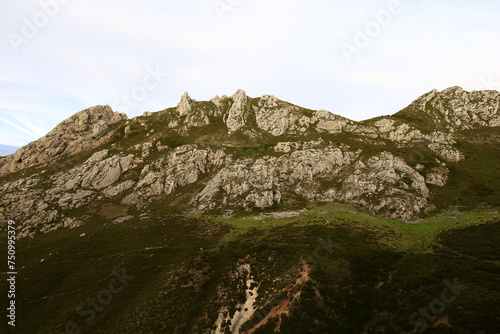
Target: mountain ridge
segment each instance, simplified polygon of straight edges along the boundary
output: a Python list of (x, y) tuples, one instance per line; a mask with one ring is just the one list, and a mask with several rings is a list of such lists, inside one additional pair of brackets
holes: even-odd
[[(469, 93), (465, 91), (460, 87), (454, 86), (439, 92), (435, 89), (421, 96), (412, 102), (409, 106), (390, 116), (379, 116), (357, 122), (323, 109), (314, 111), (296, 106), (290, 103), (278, 99), (272, 95), (264, 95), (256, 100), (263, 101), (262, 106), (271, 108), (276, 107), (278, 101), (283, 105), (309, 111), (316, 114), (315, 120), (323, 119), (317, 128), (329, 131), (336, 126), (338, 130), (342, 131), (342, 124), (355, 125), (369, 123), (373, 120), (382, 120), (388, 117), (395, 117), (404, 120), (413, 120), (417, 118), (408, 116), (414, 107), (419, 106), (418, 111), (435, 112), (426, 105), (433, 99), (449, 93), (454, 95), (463, 94), (482, 94), (489, 93), (498, 100), (498, 93), (494, 91), (473, 91)], [(99, 105), (80, 111), (58, 124), (53, 130), (43, 137), (22, 147), (28, 151), (40, 141), (44, 141), (51, 137), (61, 136), (61, 132), (65, 132), (75, 134), (86, 130), (93, 131), (89, 139), (94, 140), (104, 132), (109, 125), (113, 125), (122, 120), (128, 120), (127, 115), (117, 112), (113, 112), (109, 105)], [(213, 98), (209, 101), (219, 108), (229, 99), (233, 100), (234, 107), (230, 109), (224, 120), (230, 132), (235, 132), (243, 126), (246, 119), (242, 111), (246, 111), (243, 105), (249, 98), (244, 91), (240, 89), (230, 97), (225, 96)], [(185, 122), (188, 126), (197, 127), (209, 124), (208, 115), (192, 113), (193, 107), (199, 101), (193, 100), (186, 91), (181, 97), (180, 101), (175, 109), (180, 117), (186, 117)], [(59, 155), (66, 149), (60, 146), (67, 146), (72, 138), (68, 138), (67, 142), (52, 142), (51, 145), (59, 148), (53, 152), (48, 152), (48, 156), (54, 157)], [(479, 125), (492, 127), (500, 126), (500, 117), (494, 115), (498, 110), (498, 101), (496, 109), (491, 112), (489, 123)], [(275, 136), (283, 134), (284, 130), (278, 126), (270, 129), (270, 133)], [(457, 119), (455, 125), (463, 127), (459, 129), (470, 129), (461, 119)], [(163, 111), (173, 109), (169, 108), (161, 111), (153, 112), (144, 112), (143, 116), (150, 116)], [(23, 154), (19, 152), (12, 160), (20, 160)], [(171, 122), (168, 127), (176, 127), (177, 123)], [(0, 162), (0, 174), (5, 173)], [(81, 150), (89, 149), (89, 146), (82, 146)], [(478, 117), (473, 117), (472, 121), (479, 121)], [(21, 169), (33, 164), (24, 164)], [(449, 131), (454, 132), (453, 127), (448, 127)], [(45, 161), (42, 157), (41, 161), (36, 161), (34, 164)], [(194, 120), (197, 115), (201, 120)], [(93, 125), (93, 118), (98, 121)], [(63, 130), (67, 126), (69, 131)], [(263, 125), (265, 120), (260, 120)], [(471, 121), (470, 117), (465, 121)]]
[(63, 154), (70, 154), (95, 148), (110, 139), (106, 136), (108, 127), (128, 117), (124, 114), (116, 113), (108, 106), (95, 106), (76, 113), (56, 126), (47, 134), (41, 138), (26, 145), (17, 150), (13, 155), (0, 159), (0, 175), (3, 175), (48, 161)]
[[(196, 101), (185, 93), (176, 107), (129, 119), (123, 114), (116, 113), (108, 106), (97, 106), (81, 111), (59, 125), (45, 137), (22, 148), (12, 156), (0, 158), (0, 189), (7, 194), (0, 203), (24, 218), (23, 236), (32, 235), (37, 231), (48, 231), (65, 226), (78, 226), (90, 218), (78, 213), (92, 205), (102, 209), (111, 203), (128, 213), (162, 204), (179, 210), (202, 212), (212, 211), (257, 210), (279, 207), (303, 207), (315, 202), (337, 202), (364, 207), (374, 214), (395, 219), (410, 220), (456, 202), (447, 194), (444, 200), (448, 182), (463, 182), (454, 178), (465, 172), (475, 155), (473, 145), (493, 145), (490, 152), (497, 152), (500, 94), (494, 91), (465, 92), (459, 87), (452, 87), (440, 92), (434, 90), (418, 98), (397, 114), (356, 122), (323, 110), (309, 110), (268, 95), (257, 98), (248, 97), (242, 89), (231, 96), (217, 96), (209, 101)], [(471, 198), (483, 189), (494, 189), (492, 171), (480, 177), (472, 190), (463, 185)], [(465, 203), (470, 198), (453, 193)], [(488, 200), (497, 205), (493, 191)]]

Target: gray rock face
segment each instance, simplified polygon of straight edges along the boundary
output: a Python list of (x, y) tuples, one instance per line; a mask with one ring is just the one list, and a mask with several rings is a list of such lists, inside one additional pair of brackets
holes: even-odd
[(282, 108), (278, 108), (278, 100), (275, 96), (264, 95), (259, 102), (259, 107), (255, 113), (257, 126), (261, 129), (275, 136), (279, 136), (287, 132), (290, 128), (291, 124), (293, 124), (297, 121), (296, 116), (292, 114), (292, 109), (286, 106)]
[(15, 219), (20, 221), (20, 237), (33, 235), (33, 230), (47, 232), (62, 227), (75, 227), (81, 225), (81, 220), (65, 216), (62, 211), (76, 209), (103, 199), (102, 193), (109, 197), (119, 196), (123, 192), (132, 187), (134, 182), (129, 180), (113, 186), (115, 182), (121, 178), (124, 173), (135, 168), (140, 160), (132, 155), (124, 156), (109, 156), (109, 150), (103, 150), (96, 153), (82, 164), (66, 171), (61, 171), (49, 177), (44, 177), (42, 173), (28, 178), (2, 184), (0, 190), (8, 194), (0, 199), (0, 206), (6, 210), (0, 213), (0, 219)]
[(4, 195), (0, 198), (0, 218), (4, 221), (12, 219), (19, 221), (18, 236), (20, 238), (33, 235), (35, 230), (38, 232), (47, 232), (53, 230), (52, 226), (58, 223), (62, 218), (58, 210), (53, 209), (53, 204), (52, 197), (39, 188), (39, 179), (33, 178), (29, 178), (7, 183), (1, 185), (0, 188)]
[(225, 118), (225, 123), (229, 131), (230, 132), (234, 132), (246, 125), (247, 119), (246, 105), (248, 100), (246, 93), (242, 90), (238, 90), (231, 98), (233, 102)]
[(182, 96), (180, 101), (177, 107), (177, 111), (180, 117), (181, 116), (182, 116), (190, 114), (192, 111), (192, 105), (193, 101), (189, 96), (187, 92), (185, 92)]
[(69, 190), (80, 187), (83, 188), (102, 189), (111, 185), (119, 179), (122, 174), (130, 169), (137, 160), (132, 154), (125, 157), (115, 156), (108, 158), (109, 150), (105, 150), (96, 153), (83, 164), (71, 170), (67, 173), (62, 173), (55, 176), (55, 185), (64, 189)]
[(353, 125), (353, 122), (342, 117), (333, 114), (328, 111), (324, 110), (320, 110), (315, 112), (311, 121), (312, 123), (316, 123), (316, 129), (320, 132), (337, 133), (341, 133), (345, 128), (347, 131), (346, 125)]
[(445, 186), (448, 180), (449, 174), (449, 169), (443, 166), (444, 167), (437, 167), (430, 169), (426, 176), (426, 183), (436, 185), (441, 187)]
[(121, 183), (115, 186), (106, 188), (103, 192), (104, 195), (108, 197), (116, 197), (126, 191), (130, 189), (135, 185), (135, 181), (131, 180), (129, 180)]
[[(403, 160), (385, 152), (367, 159), (360, 158), (360, 151), (343, 150), (335, 147), (329, 147), (321, 149), (311, 149), (297, 150), (279, 157), (266, 157), (256, 160), (237, 161), (222, 169), (218, 173), (192, 201), (199, 211), (204, 211), (219, 207), (236, 206), (264, 208), (288, 201), (292, 198), (304, 198), (309, 201), (322, 201), (355, 203), (369, 207), (373, 211), (395, 218), (404, 219), (412, 217), (420, 212), (427, 204), (429, 193), (424, 177), (406, 164)], [(336, 180), (333, 185), (329, 180)]]
[(435, 90), (424, 95), (413, 102), (411, 106), (415, 112), (420, 112), (428, 114), (432, 117), (433, 122), (446, 128), (451, 131), (473, 129), (479, 127), (496, 127), (500, 126), (500, 117), (499, 113), (500, 103), (500, 94), (496, 91), (477, 91), (467, 92), (459, 87), (452, 87), (440, 92)]
[(147, 165), (142, 169), (139, 180), (135, 186), (133, 192), (122, 200), (122, 204), (127, 205), (136, 205), (140, 207), (155, 197), (171, 195), (178, 188), (197, 182), (203, 175), (208, 173), (214, 168), (221, 166), (227, 158), (225, 152), (201, 149), (193, 145), (186, 145), (178, 148), (169, 153), (166, 157), (156, 160), (153, 164)]
[(196, 101), (189, 97), (188, 93), (184, 93), (181, 98), (181, 100), (177, 106), (176, 111), (179, 117), (168, 126), (174, 128), (178, 127), (182, 133), (191, 127), (200, 127), (209, 124), (208, 115), (201, 110), (199, 110), (194, 107)]
[(209, 181), (204, 189), (192, 201), (198, 210), (203, 211), (223, 206), (235, 206), (264, 208), (279, 204), (284, 200), (288, 200), (285, 194), (313, 199), (321, 196), (321, 180), (340, 173), (343, 167), (347, 166), (360, 154), (356, 152), (344, 152), (338, 148), (330, 147), (322, 150), (314, 149), (298, 150), (280, 157), (266, 156), (256, 160), (246, 159), (235, 161), (223, 168)]
[(410, 219), (423, 210), (428, 204), (429, 191), (426, 185), (424, 177), (415, 170), (406, 164), (404, 160), (395, 156), (385, 151), (366, 160), (356, 163), (354, 172), (342, 181), (342, 185), (339, 190), (335, 189), (331, 190), (332, 199), (338, 198), (346, 202), (355, 203), (368, 207), (372, 212), (393, 218), (406, 220)]

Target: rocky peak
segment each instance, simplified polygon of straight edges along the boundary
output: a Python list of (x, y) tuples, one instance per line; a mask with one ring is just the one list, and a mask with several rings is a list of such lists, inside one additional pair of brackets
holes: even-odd
[(274, 108), (278, 106), (278, 99), (276, 96), (272, 95), (263, 95), (259, 102), (259, 106), (261, 107), (270, 108)]
[(192, 112), (193, 104), (194, 100), (190, 98), (190, 97), (187, 92), (184, 92), (178, 105), (177, 106), (177, 111), (180, 116), (183, 116), (188, 114)]
[(235, 103), (241, 102), (246, 100), (248, 97), (245, 91), (241, 89), (238, 89), (231, 97)]
[(441, 94), (446, 95), (457, 95), (462, 94), (465, 92), (462, 87), (458, 86), (453, 86), (448, 88), (447, 88), (442, 91), (441, 90)]
[(104, 105), (98, 105), (79, 112), (62, 122), (45, 136), (21, 148), (13, 155), (0, 159), (0, 176), (39, 164), (44, 163), (57, 157), (63, 155), (68, 155), (95, 148), (110, 140), (111, 135), (109, 130), (111, 126), (127, 118), (126, 114), (114, 112), (110, 106)]
[(244, 91), (240, 89), (230, 97), (232, 98), (233, 102), (225, 118), (225, 122), (229, 132), (234, 132), (246, 125), (247, 119), (246, 106), (248, 99), (248, 97)]
[(468, 92), (457, 86), (446, 89), (440, 92), (434, 90), (420, 97), (396, 115), (417, 119), (424, 120), (423, 125), (442, 129), (452, 132), (459, 130), (463, 130), (474, 129), (480, 127), (494, 127), (500, 125), (500, 117), (499, 113), (500, 99), (500, 93), (495, 91), (476, 91)]
[(47, 136), (58, 135), (65, 133), (76, 133), (86, 131), (90, 131), (97, 136), (101, 133), (103, 129), (122, 120), (126, 120), (127, 118), (126, 114), (114, 112), (110, 106), (106, 105), (98, 105), (79, 112), (57, 125)]
[(427, 93), (426, 93), (419, 97), (410, 104), (410, 106), (414, 106), (413, 105), (420, 109), (425, 109), (425, 104), (434, 98), (439, 94), (439, 91), (437, 89), (433, 89), (433, 90)]
[(223, 98), (222, 98), (218, 95), (217, 95), (211, 99), (210, 102), (211, 102), (216, 106), (218, 107), (216, 108), (220, 108), (222, 104), (221, 103)]

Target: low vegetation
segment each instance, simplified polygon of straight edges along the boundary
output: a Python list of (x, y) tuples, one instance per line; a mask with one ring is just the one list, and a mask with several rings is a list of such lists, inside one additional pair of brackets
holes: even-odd
[[(234, 278), (238, 263), (248, 263), (259, 286), (258, 307), (265, 308), (267, 302), (284, 287), (283, 280), (296, 275), (302, 262), (314, 260), (315, 270), (288, 314), (273, 320), (258, 328), (255, 333), (273, 333), (279, 323), (279, 333), (382, 333), (410, 331), (416, 326), (408, 321), (411, 315), (440, 297), (441, 290), (447, 286), (442, 281), (454, 282), (455, 278), (467, 289), (436, 318), (437, 327), (429, 323), (427, 333), (497, 333), (500, 329), (499, 318), (500, 246), (496, 239), (500, 232), (500, 221), (494, 209), (461, 212), (453, 210), (411, 224), (375, 217), (352, 207), (330, 204), (315, 206), (295, 213), (296, 217), (276, 218), (268, 212), (258, 216), (235, 213), (230, 217), (191, 214), (183, 215), (170, 215), (161, 210), (114, 225), (97, 213), (95, 222), (70, 230), (65, 229), (19, 241), (18, 246), (21, 279), (18, 283), (18, 333), (61, 333), (71, 320), (80, 326), (83, 333), (209, 333), (214, 330), (219, 310), (226, 305), (234, 313), (239, 302), (245, 301), (245, 285)], [(135, 279), (91, 320), (78, 314), (76, 308), (107, 287), (113, 271), (123, 269)], [(318, 246), (335, 245), (330, 251), (320, 250), (322, 261), (316, 261)], [(250, 320), (242, 329), (251, 329), (258, 322)], [(1, 281), (0, 288), (4, 292), (7, 284)]]

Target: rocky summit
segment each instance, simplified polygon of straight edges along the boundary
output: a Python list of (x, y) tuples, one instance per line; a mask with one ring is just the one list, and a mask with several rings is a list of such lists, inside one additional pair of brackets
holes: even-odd
[[(159, 204), (182, 212), (224, 212), (306, 207), (308, 203), (337, 202), (365, 208), (374, 215), (406, 221), (413, 220), (452, 205), (475, 205), (485, 202), (498, 205), (498, 195), (490, 182), (496, 177), (500, 119), (500, 93), (495, 91), (465, 91), (456, 86), (439, 92), (434, 90), (418, 98), (407, 107), (393, 115), (356, 122), (324, 110), (309, 110), (268, 95), (257, 98), (248, 97), (242, 89), (231, 96), (217, 96), (209, 101), (195, 101), (186, 92), (176, 107), (154, 112), (129, 120), (126, 115), (115, 112), (108, 106), (97, 106), (81, 111), (58, 125), (46, 136), (19, 149), (15, 154), (0, 158), (1, 219), (16, 219), (22, 222), (20, 237), (65, 227), (78, 226), (93, 218), (80, 212), (98, 210), (111, 203), (126, 210), (146, 210)], [(461, 178), (469, 173), (482, 156), (475, 148), (479, 145), (494, 154), (489, 155), (489, 165), (467, 186)], [(478, 201), (478, 193), (487, 194)]]
[(432, 90), (393, 115), (356, 122), (324, 110), (310, 110), (268, 95), (252, 98), (241, 89), (234, 94), (197, 102), (185, 92), (177, 106), (131, 119), (103, 105), (81, 111), (55, 127), (48, 135), (18, 150), (15, 154), (0, 159), (0, 252), (9, 258), (8, 279), (0, 279), (0, 293), (8, 294), (11, 304), (2, 311), (1, 333), (178, 334), (430, 333), (500, 334), (500, 204), (498, 168), (500, 164), (500, 93), (495, 91), (466, 91), (454, 86), (440, 92)]

